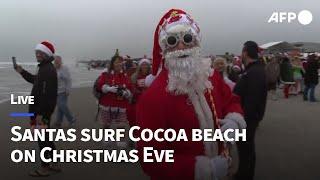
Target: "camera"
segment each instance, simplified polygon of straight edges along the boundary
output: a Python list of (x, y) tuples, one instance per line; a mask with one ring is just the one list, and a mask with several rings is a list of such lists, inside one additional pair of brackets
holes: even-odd
[(118, 86), (117, 92), (116, 94), (118, 95), (116, 96), (123, 97), (125, 90), (125, 88), (120, 86), (119, 88)]

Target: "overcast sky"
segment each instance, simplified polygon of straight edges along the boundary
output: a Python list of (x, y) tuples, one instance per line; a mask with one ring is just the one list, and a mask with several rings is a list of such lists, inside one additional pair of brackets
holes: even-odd
[[(243, 42), (247, 40), (254, 40), (261, 44), (271, 41), (278, 41), (282, 40), (291, 42), (298, 41), (320, 42), (319, 29), (320, 23), (318, 18), (320, 14), (320, 3), (316, 0), (269, 0), (265, 1), (259, 0), (183, 0), (0, 0), (0, 61), (9, 61), (11, 56), (17, 56), (19, 61), (34, 61), (34, 48), (37, 43), (43, 40), (48, 40), (54, 43), (58, 54), (62, 55), (67, 60), (96, 58), (101, 59), (110, 58), (118, 47), (122, 55), (130, 55), (134, 57), (140, 57), (146, 54), (150, 56), (152, 51), (153, 35), (156, 26), (163, 13), (172, 8), (180, 8), (186, 10), (199, 24), (202, 34), (202, 45), (204, 54), (221, 54), (227, 51), (239, 54)], [(313, 22), (305, 27), (296, 21), (292, 23), (268, 24), (267, 21), (274, 11), (292, 11), (297, 13), (305, 9), (311, 11), (313, 15)]]

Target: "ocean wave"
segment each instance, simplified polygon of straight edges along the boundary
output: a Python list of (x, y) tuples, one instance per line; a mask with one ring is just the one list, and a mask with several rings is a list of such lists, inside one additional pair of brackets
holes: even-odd
[(9, 87), (0, 87), (0, 90), (4, 90), (11, 89)]
[(0, 104), (10, 101), (10, 98), (6, 99), (0, 99)]
[[(12, 63), (10, 62), (0, 62), (0, 67), (8, 67), (8, 70), (1, 70), (0, 73), (0, 79), (1, 83), (0, 92), (0, 103), (6, 102), (6, 101), (10, 100), (10, 94), (25, 95), (31, 94), (30, 93), (32, 86), (32, 85), (28, 83), (17, 73), (13, 70), (11, 69), (12, 67)], [(93, 70), (89, 71), (85, 68), (81, 68), (81, 67), (78, 68), (74, 66), (68, 66), (70, 71), (71, 76), (73, 80), (73, 82), (72, 80), (73, 88), (92, 87), (95, 80), (101, 73), (101, 71), (95, 71)], [(32, 73), (36, 72), (36, 67), (32, 67), (38, 63), (27, 63), (29, 62), (21, 64), (25, 68)], [(32, 66), (27, 66), (30, 65)]]
[[(35, 66), (39, 63), (35, 62), (16, 62), (20, 65), (28, 65)], [(0, 62), (0, 65), (3, 65), (12, 66), (12, 62), (11, 61), (9, 62)]]

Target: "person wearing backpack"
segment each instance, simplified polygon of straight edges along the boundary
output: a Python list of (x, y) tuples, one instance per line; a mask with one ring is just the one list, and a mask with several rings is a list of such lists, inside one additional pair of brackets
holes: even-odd
[(273, 100), (277, 100), (277, 97), (276, 92), (278, 79), (280, 75), (280, 66), (277, 58), (273, 57), (272, 56), (270, 60), (266, 65), (266, 73), (267, 85), (268, 91), (270, 91)]
[(296, 85), (295, 84), (293, 76), (293, 72), (292, 65), (289, 58), (287, 57), (283, 57), (280, 66), (280, 73), (281, 81), (284, 85), (284, 90), (283, 88), (284, 95), (286, 99), (289, 97), (289, 90), (292, 85)]
[[(107, 72), (103, 72), (99, 77), (97, 81), (96, 88), (101, 93), (99, 99), (99, 110), (98, 119), (102, 122), (103, 128), (107, 129), (110, 128), (129, 128), (127, 112), (131, 105), (130, 102), (132, 98), (132, 86), (130, 82), (130, 78), (128, 76), (124, 71), (123, 66), (123, 61), (122, 57), (117, 54), (112, 57), (110, 67)], [(117, 146), (124, 148), (126, 148), (128, 144), (128, 139), (121, 142), (117, 142)]]

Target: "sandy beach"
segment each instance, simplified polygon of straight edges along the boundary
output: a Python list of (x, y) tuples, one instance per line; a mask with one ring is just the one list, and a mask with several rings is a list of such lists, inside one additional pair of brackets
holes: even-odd
[[(310, 180), (320, 179), (319, 167), (320, 153), (319, 135), (320, 119), (320, 103), (303, 102), (301, 95), (287, 99), (279, 98), (278, 101), (268, 101), (265, 117), (263, 121), (258, 128), (256, 142), (257, 159), (256, 172), (256, 179), (260, 180), (283, 179), (312, 179)], [(37, 149), (36, 143), (28, 142), (23, 142), (15, 143), (10, 141), (11, 134), (10, 130), (13, 125), (18, 125), (27, 128), (29, 120), (25, 118), (9, 118), (9, 112), (23, 112), (27, 111), (27, 106), (11, 105), (7, 102), (0, 105), (0, 115), (1, 119), (0, 124), (1, 159), (1, 166), (2, 178), (7, 180), (24, 179), (35, 179), (28, 176), (28, 172), (37, 166), (37, 164), (28, 163), (22, 163), (16, 164), (10, 161), (10, 154), (13, 149)], [(139, 163), (134, 164), (124, 163), (100, 163), (94, 164), (76, 163), (63, 163), (63, 173), (56, 174), (44, 179), (86, 179), (121, 179), (148, 179), (141, 169)], [(73, 90), (70, 99), (70, 107), (78, 119), (76, 129), (87, 128), (95, 128), (100, 126), (94, 120), (96, 108), (95, 100), (91, 93), (91, 88), (79, 88)], [(71, 149), (101, 149), (104, 147), (102, 143), (68, 143), (58, 142), (56, 148)], [(53, 120), (56, 118), (54, 114)]]

